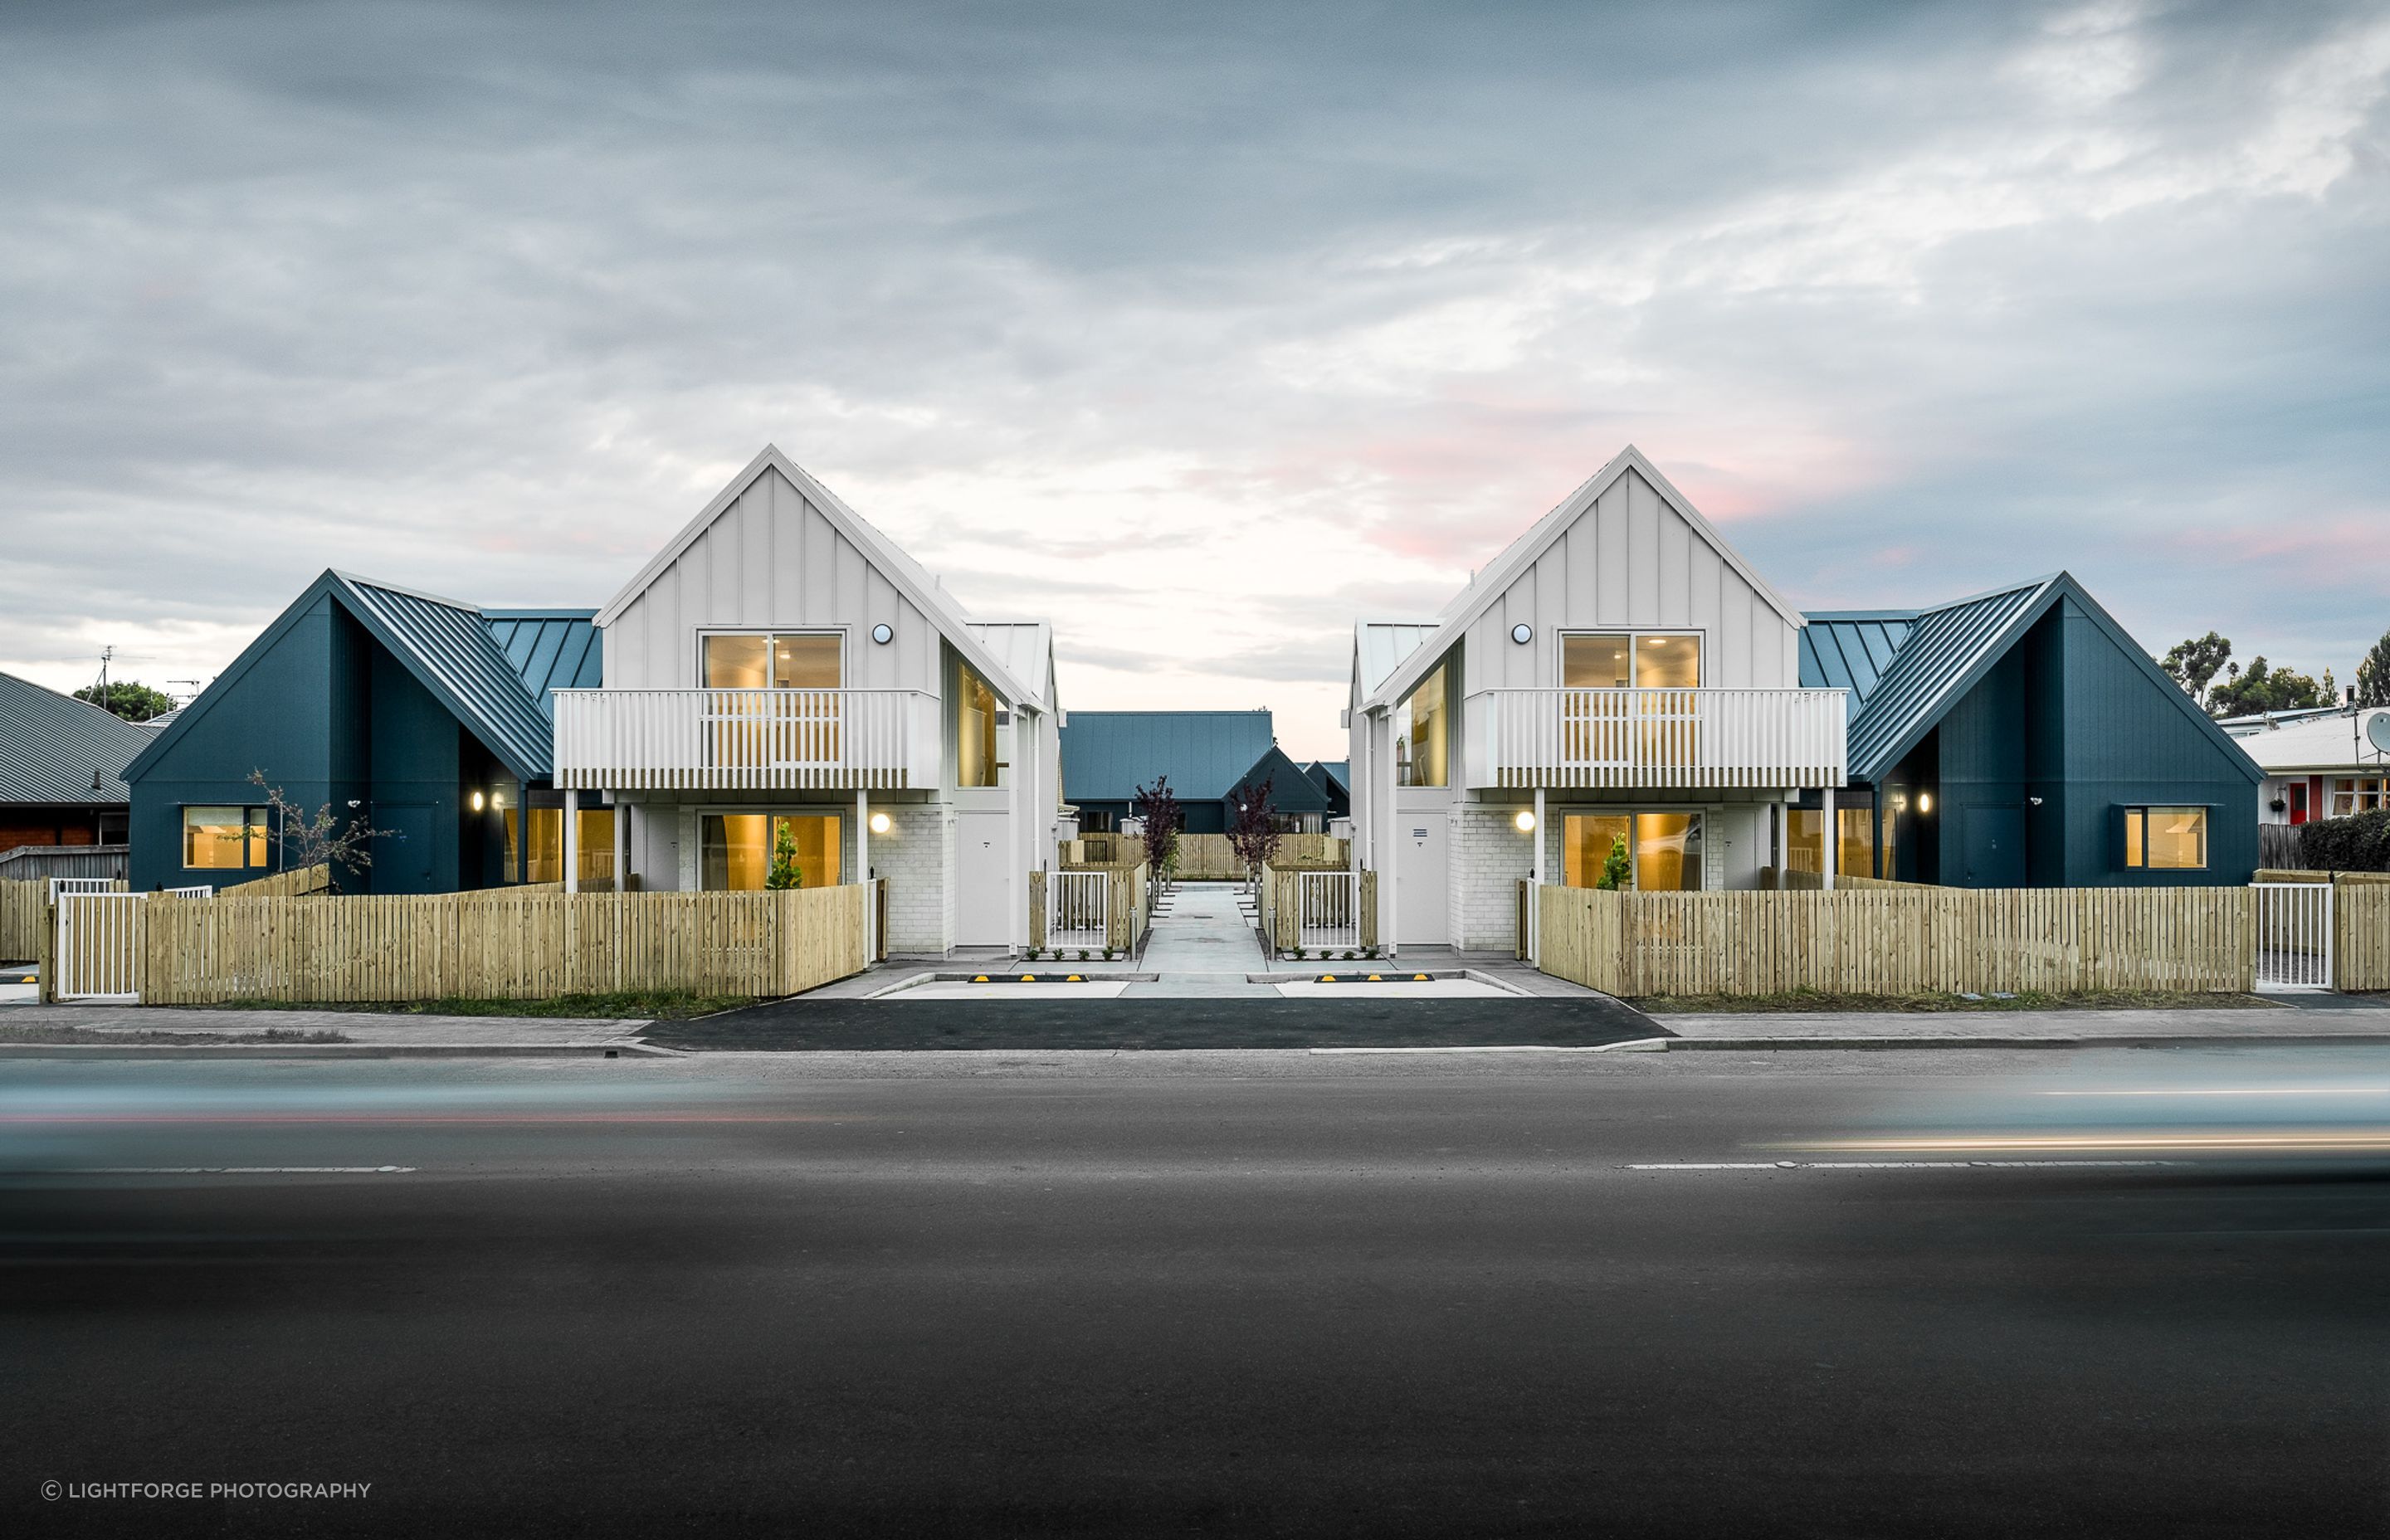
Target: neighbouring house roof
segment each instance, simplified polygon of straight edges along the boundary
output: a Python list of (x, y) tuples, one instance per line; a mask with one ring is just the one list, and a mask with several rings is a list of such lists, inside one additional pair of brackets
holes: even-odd
[(2322, 717), (2345, 717), (2352, 708), (2336, 702), (2331, 705), (2283, 711), (2258, 712), (2218, 718), (2218, 725), (2236, 737)]
[(610, 624), (767, 470), (777, 470), (837, 529), (853, 542), (896, 588), (936, 624), (945, 638), (1007, 702), (1036, 707), (1039, 698), (970, 633), (970, 617), (926, 569), (776, 446), (769, 443), (596, 614), (595, 623), (602, 628)]
[(1755, 571), (1691, 504), (1633, 444), (1628, 445), (1499, 554), (1439, 613), (1437, 635), (1429, 646), (1418, 648), (1376, 687), (1365, 689), (1364, 708), (1373, 710), (1399, 701), (1458, 637), (1507, 592), (1513, 581), (1558, 541), (1570, 526), (1629, 469), (1640, 475), (1739, 576), (1791, 625), (1800, 627), (1804, 618)]
[(1381, 620), (1359, 622), (1356, 627), (1355, 668), (1362, 698), (1367, 700), (1397, 667), (1438, 631), (1438, 622), (1433, 621)]
[(484, 626), (552, 723), (554, 689), (597, 687), (602, 684), (602, 640), (594, 624), (595, 610), (481, 610)]
[(1235, 778), (1228, 789), (1231, 794), (1241, 786), (1256, 786), (1266, 777), (1271, 783), (1270, 805), (1282, 814), (1324, 813), (1329, 806), (1326, 793), (1274, 742), (1245, 772)]
[(1275, 744), (1271, 714), (1267, 710), (1206, 712), (1073, 712), (1060, 734), (1063, 785), (1073, 802), (1130, 801), (1139, 784), (1150, 785), (1158, 776), (1166, 776), (1181, 802), (1223, 799)]
[(1054, 677), (1051, 625), (1044, 621), (969, 621), (965, 628), (1028, 692), (1027, 704), (1039, 711), (1054, 709), (1047, 696)]
[(2376, 708), (2358, 711), (2341, 711), (2328, 716), (2307, 716), (2279, 726), (2235, 735), (2235, 741), (2268, 774), (2312, 771), (2358, 770), (2382, 775), (2390, 758), (2371, 742), (2367, 730), (2373, 718), (2390, 717), (2390, 709)]
[(149, 732), (87, 702), (7, 674), (0, 674), (0, 803), (118, 805), (129, 799), (121, 776), (128, 764), (153, 739)]
[(1331, 784), (1335, 790), (1349, 795), (1350, 776), (1349, 762), (1335, 762), (1315, 761), (1304, 767), (1306, 776), (1325, 789)]
[[(478, 607), (337, 571), (326, 571), (161, 732), (153, 734), (127, 769), (128, 779), (144, 773), (323, 597), (328, 595), (350, 614), (512, 773), (527, 782), (552, 776), (553, 727), (548, 692), (585, 678), (594, 685), (600, 661), (596, 648), (585, 645), (565, 669), (574, 625), (586, 627), (590, 612), (579, 610), (497, 611), (494, 617)], [(519, 657), (511, 647), (528, 641)]]
[(1919, 610), (1823, 611), (1808, 616), (1800, 654), (1801, 684), (1809, 687), (1841, 687), (1854, 696), (1847, 742), (1849, 775), (1853, 781), (1874, 784), (1887, 773), (2062, 599), (2071, 599), (2159, 688), (2256, 778), (2256, 766), (2235, 741), (2177, 686), (2070, 573), (2062, 572)]
[(161, 731), (179, 718), (184, 708), (179, 706), (143, 720), (135, 725), (148, 732), (153, 733)]

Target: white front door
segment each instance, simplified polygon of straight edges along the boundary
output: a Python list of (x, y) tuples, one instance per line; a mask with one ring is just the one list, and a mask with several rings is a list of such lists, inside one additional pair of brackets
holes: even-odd
[(1446, 945), (1450, 943), (1450, 908), (1446, 816), (1442, 811), (1428, 813), (1397, 812), (1394, 832), (1399, 848), (1396, 861), (1397, 902), (1397, 943), (1407, 945)]
[(1009, 908), (1016, 891), (1010, 868), (1009, 813), (1002, 811), (964, 811), (957, 814), (957, 882), (956, 941), (958, 945), (1005, 945), (1012, 934)]

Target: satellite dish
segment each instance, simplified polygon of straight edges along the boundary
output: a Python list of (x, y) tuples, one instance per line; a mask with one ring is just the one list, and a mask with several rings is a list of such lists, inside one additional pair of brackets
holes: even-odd
[(2366, 730), (2366, 736), (2374, 748), (2386, 755), (2390, 755), (2390, 712), (2377, 712), (2369, 719)]

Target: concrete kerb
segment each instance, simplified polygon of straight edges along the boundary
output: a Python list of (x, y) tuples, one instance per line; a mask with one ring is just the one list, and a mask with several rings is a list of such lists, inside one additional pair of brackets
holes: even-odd
[(642, 1059), (688, 1058), (686, 1051), (635, 1040), (584, 1044), (356, 1044), (251, 1043), (0, 1043), (0, 1059), (89, 1059), (117, 1061), (139, 1059), (332, 1059), (595, 1057)]
[[(1158, 982), (1160, 974), (1093, 969), (1073, 969), (1059, 973), (1041, 971), (1034, 967), (960, 971), (943, 970), (916, 974), (861, 997), (875, 1000), (893, 997), (910, 990), (933, 984), (960, 982), (1019, 983), (1027, 988), (1042, 983), (1087, 982)], [(1034, 974), (1034, 980), (1023, 981), (1023, 973)]]
[(1765, 1037), (1681, 1036), (1654, 1040), (1652, 1051), (1896, 1050), (1918, 1049), (2055, 1049), (2163, 1047), (2310, 1046), (2390, 1045), (2390, 1033), (2273, 1034), (2246, 1035), (2136, 1033), (2062, 1036), (1976, 1033), (1936, 1036), (1768, 1036)]
[[(1381, 965), (1318, 969), (1299, 972), (1277, 971), (1245, 973), (1246, 982), (1259, 983), (1310, 982), (1331, 977), (1340, 982), (1400, 983), (1422, 981), (1466, 981), (1479, 983), (1520, 998), (1537, 998), (1498, 976), (1475, 969), (1409, 969)], [(1373, 973), (1384, 976), (1374, 981), (1366, 976)]]

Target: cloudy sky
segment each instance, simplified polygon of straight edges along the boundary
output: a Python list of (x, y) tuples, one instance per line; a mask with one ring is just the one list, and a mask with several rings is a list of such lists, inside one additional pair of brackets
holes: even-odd
[(1330, 754), (1354, 615), (1424, 611), (1626, 442), (1650, 454), (1792, 599), (1808, 607), (1924, 603), (2066, 566), (2152, 648), (2215, 626), (2253, 654), (2340, 675), (2390, 622), (2390, 12), (2381, 5), (1807, 6), (895, 6), (133, 5), (87, 0), (0, 8), (0, 668), (71, 687), (114, 644), (121, 675), (204, 680), (328, 564), (490, 604), (600, 604), (765, 442), (776, 442), (934, 569), (978, 613), (1049, 615), (1060, 636), (1066, 705), (1274, 707), (1290, 750)]

